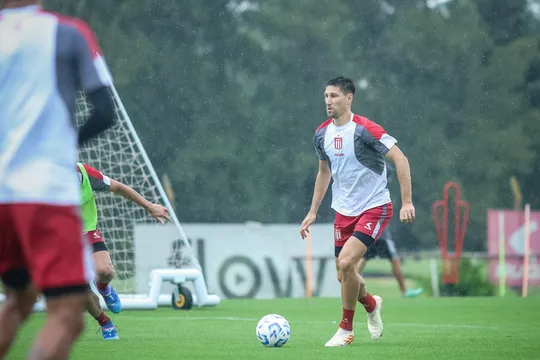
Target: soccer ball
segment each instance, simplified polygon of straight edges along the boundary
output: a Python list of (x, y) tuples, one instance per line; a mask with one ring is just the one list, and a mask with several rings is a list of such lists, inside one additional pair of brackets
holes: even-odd
[(264, 346), (271, 347), (281, 347), (286, 344), (290, 337), (291, 331), (288, 321), (282, 316), (275, 314), (270, 314), (263, 317), (258, 323), (256, 329), (256, 334), (258, 339)]

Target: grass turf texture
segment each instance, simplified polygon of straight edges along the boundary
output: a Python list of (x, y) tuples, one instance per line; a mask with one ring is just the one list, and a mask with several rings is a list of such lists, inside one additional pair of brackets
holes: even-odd
[[(82, 360), (101, 358), (140, 360), (153, 359), (270, 359), (290, 360), (310, 359), (334, 359), (338, 357), (374, 359), (509, 359), (538, 359), (540, 332), (540, 300), (537, 296), (524, 299), (515, 296), (483, 298), (430, 298), (400, 299), (395, 283), (392, 279), (375, 279), (369, 282), (371, 292), (384, 296), (383, 317), (385, 325), (384, 336), (377, 342), (371, 342), (367, 331), (365, 311), (359, 306), (355, 319), (355, 342), (347, 348), (324, 348), (324, 344), (336, 331), (341, 315), (340, 299), (225, 300), (218, 307), (180, 311), (164, 308), (154, 311), (126, 311), (112, 317), (119, 329), (120, 341), (103, 341), (96, 331), (98, 327), (94, 320), (87, 316), (87, 329), (76, 345), (72, 358)], [(279, 313), (289, 320), (292, 332), (290, 341), (282, 348), (265, 348), (256, 340), (255, 327), (259, 319), (269, 313)], [(35, 314), (20, 334), (8, 359), (23, 359), (32, 340), (44, 319), (44, 314)]]

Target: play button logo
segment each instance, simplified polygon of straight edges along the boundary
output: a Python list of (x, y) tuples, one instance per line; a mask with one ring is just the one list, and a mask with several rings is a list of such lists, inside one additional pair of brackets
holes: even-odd
[(261, 286), (261, 275), (260, 271), (254, 262), (249, 258), (241, 256), (234, 256), (225, 260), (219, 269), (219, 285), (224, 295), (228, 298), (254, 298), (258, 292)]
[(235, 285), (239, 286), (239, 285), (245, 281), (246, 281), (245, 277), (240, 274), (236, 274), (235, 283)]

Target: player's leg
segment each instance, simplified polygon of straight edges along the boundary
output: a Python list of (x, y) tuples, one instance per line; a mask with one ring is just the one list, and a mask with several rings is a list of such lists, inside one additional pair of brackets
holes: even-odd
[(45, 324), (41, 329), (32, 347), (29, 358), (33, 360), (68, 359), (74, 343), (83, 331), (84, 325), (83, 312), (88, 290), (82, 285), (71, 288), (48, 288), (44, 289), (47, 303), (47, 312)]
[[(370, 295), (367, 291), (365, 286), (365, 282), (361, 276), (362, 281), (364, 285), (359, 289), (358, 298), (357, 296), (358, 302), (359, 302), (363, 305), (366, 310), (366, 311), (370, 312), (371, 308), (369, 305), (375, 303), (370, 299), (376, 299)], [(360, 260), (357, 267), (357, 273), (360, 274), (362, 273), (368, 260), (372, 258), (367, 256), (371, 251), (373, 249), (368, 249), (367, 253)]]
[[(379, 239), (373, 246), (369, 247), (367, 251), (358, 264), (357, 271), (361, 275), (368, 260), (375, 258), (379, 256)], [(364, 303), (372, 304), (371, 296), (366, 296), (370, 294), (368, 294), (364, 287), (360, 289), (358, 296), (358, 301), (364, 305)]]
[(29, 359), (35, 360), (52, 359), (67, 359), (74, 343), (81, 333), (84, 327), (83, 312), (86, 304), (91, 259), (87, 241), (83, 240), (77, 207), (71, 207), (25, 204), (18, 206), (14, 220), (22, 240), (25, 259), (31, 259), (30, 275), (36, 288), (41, 289), (47, 300), (47, 311), (45, 323), (38, 334), (30, 352)]
[(93, 248), (93, 257), (97, 278), (95, 283), (98, 290), (104, 299), (107, 306), (115, 315), (121, 311), (121, 302), (119, 296), (110, 284), (115, 275), (114, 267), (105, 243), (100, 233), (96, 230), (88, 233), (88, 235), (91, 240)]
[(400, 258), (398, 257), (391, 260), (392, 270), (393, 275), (396, 279), (399, 285), (402, 297), (408, 298), (412, 298), (418, 296), (423, 292), (423, 288), (407, 289), (405, 283), (405, 278), (401, 266)]
[(401, 267), (400, 259), (388, 229), (385, 229), (383, 236), (381, 243), (384, 243), (384, 247), (381, 251), (381, 257), (385, 258), (391, 262), (392, 273), (398, 284), (400, 291), (401, 295), (404, 296), (406, 291), (405, 279)]
[(18, 330), (28, 317), (36, 300), (36, 292), (32, 289), (30, 275), (27, 269), (27, 265), (21, 247), (21, 242), (12, 219), (12, 212), (11, 205), (3, 204), (0, 207), (0, 278), (4, 286), (5, 300), (3, 304), (0, 308), (0, 360), (5, 357), (15, 338)]
[(342, 301), (344, 312), (348, 312), (349, 317), (344, 315), (342, 323), (342, 328), (344, 328), (346, 322), (350, 322), (350, 328), (352, 331), (352, 320), (358, 299), (365, 296), (365, 283), (363, 278), (357, 273), (358, 263), (367, 251), (367, 246), (358, 238), (359, 234), (354, 233), (345, 244), (341, 252), (338, 257), (338, 264), (341, 274), (342, 282), (341, 280), (343, 294)]
[(100, 304), (99, 298), (93, 291), (89, 291), (87, 298), (86, 308), (89, 314), (96, 320), (100, 327), (102, 332), (102, 336), (104, 340), (119, 340), (116, 327), (112, 321), (102, 310)]
[[(366, 211), (362, 213), (355, 227), (352, 239), (355, 239), (363, 244), (367, 248), (372, 248), (376, 247), (376, 241), (381, 235), (386, 227), (387, 227), (392, 215), (392, 204), (390, 203)], [(381, 297), (377, 295), (371, 295), (367, 290), (364, 281), (359, 289), (358, 300), (365, 308), (367, 315), (368, 330), (373, 341), (377, 340), (382, 336), (383, 330), (383, 324), (381, 316), (382, 305), (383, 301)]]
[(404, 275), (401, 269), (401, 265), (398, 253), (393, 240), (392, 235), (388, 226), (384, 231), (381, 237), (377, 243), (381, 246), (380, 251), (380, 255), (381, 257), (390, 261), (392, 269), (392, 273), (398, 284), (400, 291), (401, 295), (404, 296), (406, 291), (405, 280)]
[(410, 289), (406, 289), (405, 279), (404, 274), (402, 270), (400, 258), (390, 232), (387, 227), (384, 232), (382, 236), (385, 241), (380, 242), (382, 246), (381, 251), (381, 256), (387, 259), (391, 262), (392, 272), (394, 277), (398, 283), (402, 297), (415, 297), (419, 295), (423, 292), (423, 288)]
[[(337, 260), (338, 255), (342, 248), (342, 247), (337, 248), (337, 246), (335, 250), (336, 252), (335, 265), (336, 267), (337, 279), (341, 286), (342, 278), (341, 273), (339, 268), (338, 259)], [(342, 288), (340, 285), (341, 293), (341, 297), (343, 297), (343, 293)]]
[(86, 307), (87, 312), (93, 317), (97, 320), (101, 315), (103, 313), (101, 307), (100, 303), (99, 298), (94, 292), (90, 291), (89, 292), (87, 296)]
[(357, 266), (357, 272), (360, 274), (362, 274), (363, 271), (367, 262), (367, 260), (365, 256), (361, 258)]
[[(356, 271), (358, 262), (365, 251), (366, 250), (355, 251), (353, 247), (347, 245), (351, 243), (354, 244), (358, 242), (354, 237), (350, 237), (343, 246), (335, 246), (336, 266), (338, 280), (341, 284), (342, 306), (343, 312), (341, 321), (338, 330), (334, 335), (324, 346), (331, 347), (346, 346), (353, 342), (354, 338), (353, 326), (353, 322), (356, 305), (361, 285), (363, 284), (363, 280)], [(353, 273), (351, 277), (349, 263), (353, 263), (352, 271)], [(351, 260), (351, 252), (356, 252), (356, 256), (353, 255)]]
[(37, 298), (37, 292), (30, 282), (30, 276), (26, 270), (11, 270), (2, 275), (4, 288), (5, 300), (0, 310), (0, 346), (0, 360), (5, 357), (14, 340), (21, 325), (26, 321), (32, 310), (34, 304)]
[(377, 242), (376, 242), (374, 247), (369, 248), (365, 255), (360, 260), (357, 267), (357, 272), (361, 275), (364, 269), (367, 262), (368, 261), (378, 256), (377, 254), (377, 250), (376, 248)]
[[(334, 225), (334, 242), (336, 262), (337, 278), (341, 285), (342, 305), (342, 320), (337, 332), (334, 335), (325, 345), (329, 347), (340, 346), (346, 346), (354, 341), (353, 324), (354, 310), (356, 306), (357, 297), (360, 286), (361, 277), (357, 274), (352, 279), (350, 275), (349, 262), (354, 262), (353, 269), (353, 273), (356, 270), (358, 261), (362, 257), (362, 253), (358, 254), (356, 259), (349, 260), (351, 249), (349, 244), (353, 239), (349, 239), (353, 233), (357, 218), (353, 217), (344, 216), (338, 213)], [(351, 290), (356, 292), (352, 301), (349, 299)], [(344, 257), (344, 250), (347, 257)]]
[(400, 260), (399, 258), (395, 258), (390, 260), (391, 261), (392, 273), (398, 284), (400, 291), (401, 295), (404, 297), (406, 293), (406, 288), (404, 275), (402, 271), (401, 266)]

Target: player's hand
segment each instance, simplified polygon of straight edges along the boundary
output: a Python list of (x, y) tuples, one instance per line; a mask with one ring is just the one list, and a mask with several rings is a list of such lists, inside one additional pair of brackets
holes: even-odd
[(311, 212), (309, 212), (303, 221), (301, 225), (300, 233), (303, 240), (304, 239), (306, 238), (309, 232), (309, 228), (316, 220), (316, 214)]
[(158, 221), (163, 225), (166, 221), (171, 222), (171, 220), (168, 213), (168, 209), (165, 207), (159, 204), (152, 204), (152, 205), (148, 211), (152, 217)]
[(413, 204), (411, 203), (406, 203), (404, 204), (403, 204), (401, 209), (400, 212), (400, 221), (406, 223), (412, 223), (415, 218), (415, 209)]

